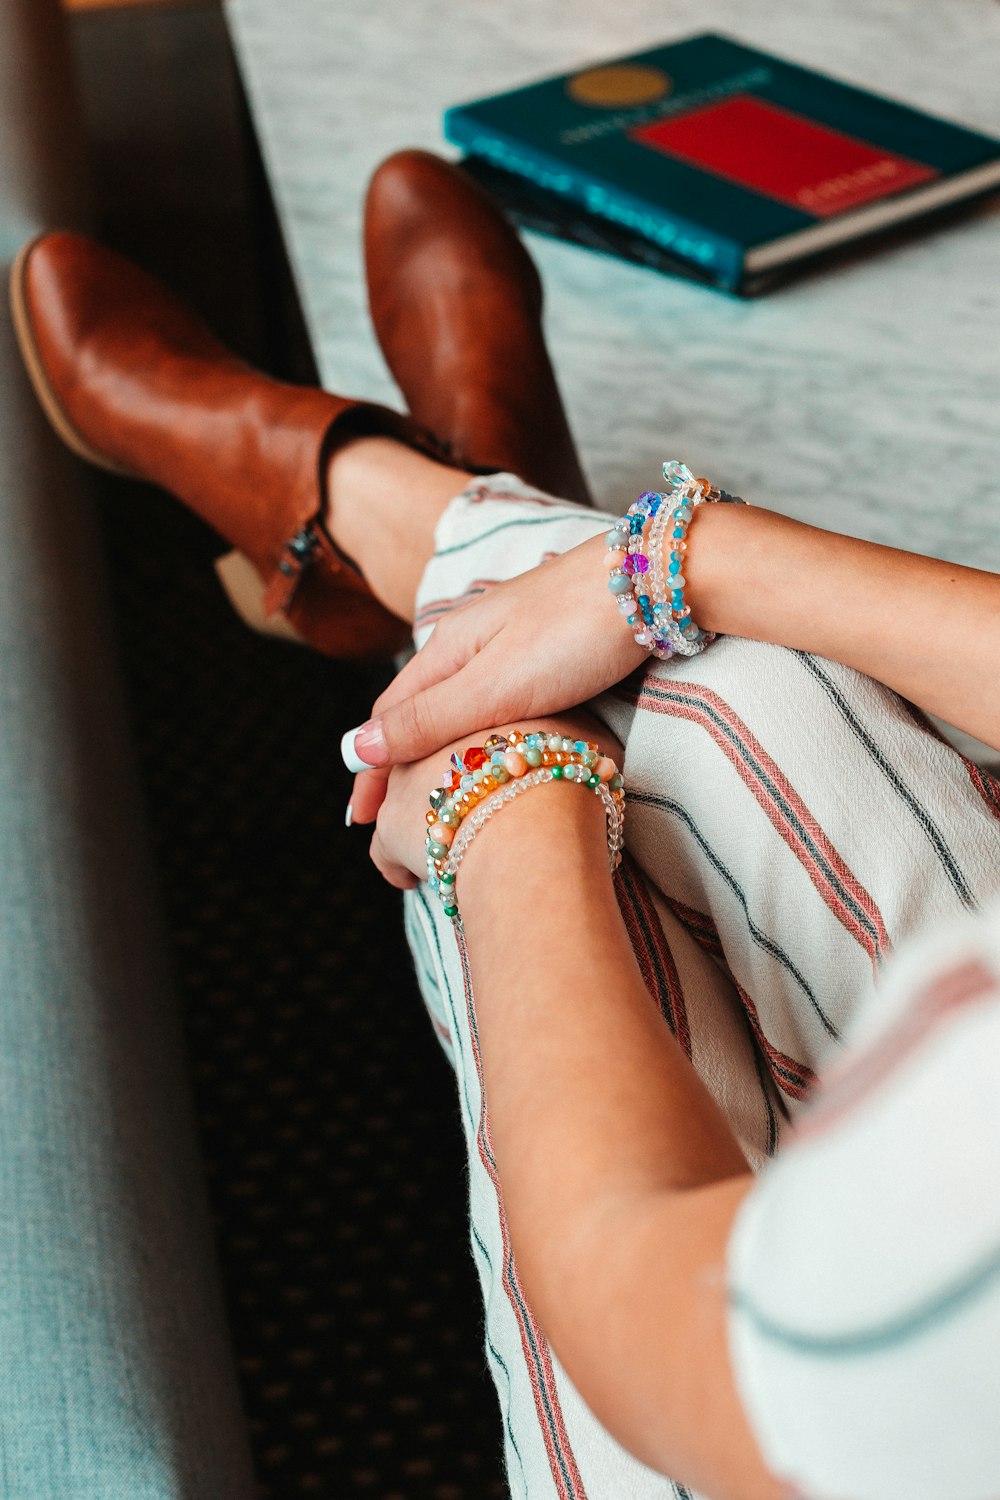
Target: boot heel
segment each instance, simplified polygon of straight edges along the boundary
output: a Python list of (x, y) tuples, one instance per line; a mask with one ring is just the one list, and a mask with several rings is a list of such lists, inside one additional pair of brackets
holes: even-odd
[(234, 550), (215, 560), (214, 568), (222, 587), (235, 611), (245, 624), (258, 633), (301, 645), (308, 644), (281, 613), (266, 614), (264, 608), (265, 585), (256, 569), (242, 552)]

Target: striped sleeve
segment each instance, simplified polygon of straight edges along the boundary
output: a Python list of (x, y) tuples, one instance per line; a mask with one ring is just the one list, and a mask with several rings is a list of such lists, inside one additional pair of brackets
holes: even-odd
[(862, 1014), (836, 1067), (828, 1073), (789, 1143), (760, 1179), (741, 1210), (729, 1244), (730, 1344), (736, 1379), (763, 1454), (794, 1495), (812, 1500), (994, 1500), (1000, 1493), (1000, 1015), (1000, 904), (902, 949), (887, 970), (876, 1001)]

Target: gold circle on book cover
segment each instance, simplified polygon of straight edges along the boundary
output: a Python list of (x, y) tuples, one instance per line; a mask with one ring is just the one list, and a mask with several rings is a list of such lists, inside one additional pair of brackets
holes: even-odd
[(669, 93), (672, 87), (672, 79), (658, 67), (634, 64), (618, 64), (609, 66), (593, 68), (573, 76), (567, 83), (567, 92), (578, 103), (599, 108), (617, 108), (648, 103), (658, 99)]

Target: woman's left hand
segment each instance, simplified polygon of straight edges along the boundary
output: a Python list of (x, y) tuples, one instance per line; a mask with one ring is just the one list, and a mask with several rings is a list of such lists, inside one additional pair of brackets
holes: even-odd
[[(481, 746), (492, 732), (505, 733), (510, 725), (498, 730), (494, 726), (466, 736), (423, 759), (395, 767), (389, 773), (385, 797), (379, 809), (370, 849), (372, 860), (387, 882), (402, 890), (415, 888), (426, 876), (425, 845), (429, 794), (448, 770), (451, 751), (463, 751), (473, 745)], [(602, 724), (582, 710), (519, 724), (526, 731), (540, 728), (598, 744), (602, 751), (621, 765), (622, 749)]]

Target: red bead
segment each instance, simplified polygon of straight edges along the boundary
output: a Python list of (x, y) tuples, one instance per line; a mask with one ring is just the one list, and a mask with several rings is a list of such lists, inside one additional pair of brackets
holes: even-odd
[(473, 748), (465, 751), (463, 756), (463, 760), (467, 770), (470, 774), (487, 763), (487, 757), (483, 749), (479, 748)]

